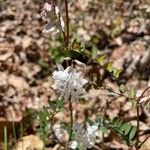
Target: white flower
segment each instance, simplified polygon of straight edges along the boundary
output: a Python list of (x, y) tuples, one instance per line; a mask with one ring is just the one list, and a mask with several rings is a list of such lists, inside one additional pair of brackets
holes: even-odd
[(88, 148), (92, 148), (92, 147), (96, 141), (97, 132), (98, 128), (98, 124), (92, 125), (91, 127), (88, 123), (87, 125), (87, 129), (84, 128), (82, 124), (78, 124), (78, 122), (74, 127), (73, 129), (75, 134), (75, 140), (80, 143), (80, 144), (82, 147), (82, 149), (86, 150)]
[(52, 33), (52, 35), (57, 35), (55, 34), (59, 33), (59, 30), (57, 26), (57, 25), (54, 24), (54, 23), (48, 22), (50, 23), (46, 24), (43, 30), (43, 33)]
[(67, 132), (67, 131), (60, 127), (62, 126), (60, 124), (56, 124), (53, 126), (53, 130), (56, 137), (59, 141), (63, 143), (67, 141), (68, 141), (69, 137), (68, 133)]
[(47, 3), (46, 2), (44, 7), (47, 11), (51, 11), (52, 9), (52, 5), (51, 5)]
[(84, 87), (83, 89), (84, 84), (88, 83), (86, 82), (88, 81), (84, 79), (79, 75), (81, 75), (80, 71), (78, 74), (75, 70), (76, 69), (71, 68), (70, 66), (65, 69), (64, 71), (64, 68), (60, 65), (58, 65), (58, 71), (55, 71), (52, 76), (55, 81), (55, 84), (51, 87), (54, 89), (60, 94), (60, 98), (64, 98), (65, 100), (69, 100), (70, 97), (72, 101), (74, 100), (78, 100), (85, 92)]
[(95, 145), (94, 144), (96, 140), (96, 136), (99, 136), (97, 135), (98, 131), (97, 133), (98, 128), (98, 124), (95, 124), (91, 126), (88, 124), (87, 123), (87, 128), (88, 140), (89, 140), (91, 145)]
[(54, 5), (47, 3), (45, 3), (44, 8), (44, 9), (41, 14), (44, 21), (45, 20), (49, 20), (47, 24), (46, 24), (44, 28), (43, 33), (52, 33), (54, 35), (60, 32), (60, 31), (64, 31), (65, 25), (65, 24), (62, 17), (61, 18), (60, 11), (60, 7), (56, 6), (58, 5)]
[(78, 145), (77, 141), (72, 141), (70, 145), (71, 150), (72, 149), (76, 149)]

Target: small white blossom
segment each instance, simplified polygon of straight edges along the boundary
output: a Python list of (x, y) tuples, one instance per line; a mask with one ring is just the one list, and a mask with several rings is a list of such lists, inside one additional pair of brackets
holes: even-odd
[(74, 127), (73, 129), (75, 133), (75, 140), (80, 143), (80, 144), (82, 147), (82, 149), (86, 150), (87, 148), (91, 148), (94, 144), (96, 141), (97, 132), (98, 128), (98, 124), (92, 125), (91, 127), (88, 123), (87, 125), (87, 129), (84, 128), (82, 124), (78, 124), (78, 122)]
[(81, 74), (80, 72), (78, 73), (71, 67), (70, 66), (68, 67), (64, 70), (64, 68), (60, 65), (58, 65), (58, 71), (55, 71), (52, 76), (55, 81), (55, 84), (51, 87), (54, 89), (58, 92), (59, 95), (60, 93), (60, 98), (65, 98), (63, 99), (68, 100), (70, 97), (72, 101), (74, 100), (78, 100), (80, 97), (81, 96), (85, 93), (85, 91), (83, 87), (87, 82), (88, 81), (84, 79), (80, 76)]
[(44, 33), (52, 33), (54, 35), (60, 32), (60, 31), (64, 31), (65, 25), (65, 24), (62, 17), (61, 18), (60, 11), (60, 7), (59, 7), (56, 5), (45, 3), (44, 8), (44, 9), (41, 14), (42, 15), (42, 19), (48, 21), (48, 22), (45, 26), (43, 32)]
[(51, 11), (52, 9), (52, 5), (51, 5), (47, 3), (46, 2), (44, 7), (47, 11)]
[(97, 133), (98, 128), (98, 124), (95, 124), (91, 126), (88, 124), (87, 125), (87, 130), (88, 138), (90, 142), (91, 145), (95, 145), (94, 144), (96, 140), (96, 136), (98, 136), (98, 131)]
[(52, 33), (52, 35), (57, 35), (55, 34), (59, 33), (59, 30), (57, 26), (49, 22), (50, 23), (46, 24), (44, 30), (43, 28), (43, 33)]
[(76, 149), (78, 145), (77, 141), (72, 141), (70, 145), (71, 150), (72, 149)]
[(63, 143), (67, 141), (68, 141), (69, 137), (68, 133), (67, 132), (67, 131), (60, 127), (62, 126), (60, 124), (56, 124), (53, 126), (53, 130), (56, 137), (59, 141)]

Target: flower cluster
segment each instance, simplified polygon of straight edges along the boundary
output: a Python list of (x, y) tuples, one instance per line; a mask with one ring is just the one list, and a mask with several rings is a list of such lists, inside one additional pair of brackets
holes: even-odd
[(59, 95), (60, 93), (60, 98), (65, 98), (63, 99), (67, 100), (71, 99), (71, 101), (77, 100), (83, 95), (85, 91), (83, 87), (87, 82), (87, 80), (82, 78), (80, 75), (82, 74), (80, 72), (78, 73), (71, 67), (70, 66), (68, 67), (64, 70), (64, 68), (60, 65), (58, 65), (58, 71), (55, 71), (52, 76), (55, 81), (55, 84), (51, 87), (56, 90), (56, 93), (57, 91)]
[(83, 124), (81, 124), (77, 123), (77, 125), (76, 123), (73, 129), (75, 134), (75, 141), (72, 142), (71, 147), (72, 149), (76, 149), (77, 145), (77, 143), (81, 143), (80, 144), (84, 150), (88, 149), (86, 148), (91, 148), (94, 144), (96, 141), (97, 132), (98, 128), (98, 124), (95, 124), (91, 126), (88, 123), (86, 129), (84, 128)]
[(45, 17), (48, 22), (45, 26), (43, 32), (44, 33), (52, 33), (54, 35), (60, 32), (63, 32), (64, 30), (65, 23), (64, 23), (63, 19), (60, 14), (60, 5), (61, 1), (59, 1), (55, 4), (53, 4), (45, 3), (44, 8), (44, 9), (41, 14), (42, 14), (43, 20), (45, 20)]

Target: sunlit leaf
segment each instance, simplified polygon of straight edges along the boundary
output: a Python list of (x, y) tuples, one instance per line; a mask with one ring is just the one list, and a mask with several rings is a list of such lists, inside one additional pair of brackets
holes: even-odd
[(129, 98), (134, 99), (136, 96), (136, 89), (133, 87), (131, 87), (129, 91)]
[(125, 85), (123, 84), (122, 83), (119, 87), (120, 92), (123, 93), (125, 92)]
[(121, 72), (122, 72), (122, 70), (117, 68), (113, 68), (113, 74), (117, 79), (119, 77)]
[(107, 68), (106, 69), (111, 73), (113, 70), (112, 62), (110, 62), (107, 64)]
[(94, 46), (93, 45), (92, 52), (92, 59), (95, 59), (97, 56), (98, 49)]
[(101, 56), (97, 59), (97, 61), (102, 67), (104, 65), (106, 56), (105, 55), (103, 55)]

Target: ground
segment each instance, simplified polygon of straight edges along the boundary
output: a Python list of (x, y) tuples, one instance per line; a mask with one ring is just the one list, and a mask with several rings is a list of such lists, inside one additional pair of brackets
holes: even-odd
[[(62, 41), (57, 37), (50, 35), (46, 35), (42, 33), (45, 23), (42, 19), (41, 14), (43, 8), (44, 2), (40, 0), (21, 0), (23, 1), (16, 0), (12, 1), (6, 0), (0, 0), (0, 139), (3, 139), (4, 126), (6, 126), (8, 131), (8, 135), (12, 136), (13, 130), (12, 123), (17, 126), (26, 121), (26, 110), (30, 108), (42, 110), (42, 106), (46, 105), (48, 100), (55, 100), (57, 96), (51, 86), (53, 83), (52, 74), (56, 69), (56, 61), (61, 61), (63, 56), (60, 56), (59, 50), (54, 49), (55, 46), (61, 47)], [(121, 0), (108, 0), (99, 2), (98, 0), (91, 1), (75, 0), (69, 8), (70, 26), (70, 42), (76, 35), (79, 42), (84, 41), (86, 47), (90, 52), (95, 46), (99, 54), (106, 54), (108, 60), (113, 62), (113, 65), (123, 70), (119, 79), (114, 78), (110, 73), (87, 60), (83, 57), (75, 58), (79, 60), (74, 62), (75, 69), (82, 71), (88, 80), (96, 80), (87, 76), (95, 71), (99, 73), (100, 85), (104, 87), (109, 86), (115, 91), (119, 91), (119, 85), (124, 84), (128, 89), (132, 86), (136, 87), (138, 93), (142, 93), (150, 84), (150, 31), (150, 2), (146, 0), (125, 1)], [(105, 116), (112, 118), (119, 116), (125, 121), (129, 121), (136, 126), (136, 112), (130, 101), (121, 96), (112, 95), (107, 91), (103, 89), (90, 89), (85, 96), (85, 101), (81, 103), (77, 103), (73, 104), (74, 110), (74, 118), (79, 121), (85, 120), (85, 112), (93, 119), (102, 114), (107, 99), (111, 102)], [(150, 134), (150, 109), (140, 109), (140, 121), (141, 139)], [(30, 141), (29, 147), (35, 145), (35, 149), (41, 149), (43, 143), (36, 134), (36, 123), (34, 123), (22, 138), (26, 141)], [(129, 147), (122, 143), (118, 137), (111, 133), (106, 136), (106, 148), (119, 149), (129, 149)], [(66, 111), (57, 114), (54, 119), (54, 124), (57, 122), (69, 122), (68, 104), (65, 104)], [(63, 146), (57, 142), (56, 136), (51, 133), (50, 138), (50, 142), (46, 145), (47, 149), (63, 149)], [(149, 150), (150, 139), (143, 145), (143, 150)], [(18, 136), (17, 141), (17, 149), (22, 150), (19, 146), (20, 140)], [(78, 61), (84, 62), (87, 66), (83, 68)], [(98, 150), (98, 143), (94, 148)], [(33, 144), (32, 141), (42, 144)], [(146, 94), (149, 95), (150, 91), (149, 89)]]

